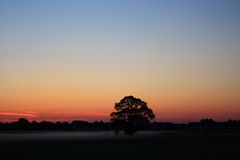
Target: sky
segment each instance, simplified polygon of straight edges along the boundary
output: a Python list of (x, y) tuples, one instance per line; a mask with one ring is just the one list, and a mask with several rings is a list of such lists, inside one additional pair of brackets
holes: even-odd
[(240, 1), (236, 0), (131, 0), (44, 0), (0, 0), (0, 121), (13, 121), (20, 117), (25, 117), (31, 120), (70, 121), (75, 119), (91, 121), (98, 120), (109, 121), (109, 114), (114, 111), (114, 104), (120, 101), (125, 96), (132, 95), (147, 102), (156, 115), (156, 121), (167, 121), (180, 122), (197, 121), (203, 118), (212, 118), (219, 121), (230, 119), (240, 119)]

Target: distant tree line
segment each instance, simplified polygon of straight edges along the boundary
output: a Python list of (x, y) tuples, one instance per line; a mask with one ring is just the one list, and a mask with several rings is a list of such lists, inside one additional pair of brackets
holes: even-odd
[(228, 121), (222, 122), (217, 122), (212, 119), (202, 119), (198, 122), (181, 123), (163, 122), (153, 122), (149, 127), (150, 130), (165, 131), (163, 130), (172, 131), (190, 131), (209, 132), (215, 132), (213, 131), (220, 132), (240, 132), (240, 120), (233, 120), (229, 119)]
[[(99, 131), (103, 130), (105, 131), (110, 130), (114, 130), (114, 127), (111, 122), (106, 122), (100, 121), (90, 122), (78, 120), (70, 122), (52, 122), (46, 121), (38, 122), (34, 121), (30, 122), (30, 121), (24, 118), (20, 118), (18, 121), (14, 122), (6, 122), (4, 123), (0, 122), (0, 131)], [(240, 120), (230, 120), (223, 122), (217, 122), (212, 119), (202, 119), (201, 121), (197, 122), (182, 123), (162, 122), (153, 122), (148, 125), (141, 128), (140, 129), (140, 130), (151, 131), (202, 131), (207, 132), (205, 131), (212, 132), (210, 131), (229, 132), (240, 132)]]
[(71, 130), (81, 131), (102, 130), (110, 130), (111, 128), (111, 124), (109, 123), (105, 123), (102, 121), (96, 121), (91, 123), (86, 121), (78, 120), (77, 120), (70, 122), (54, 122), (46, 121), (38, 122), (34, 121), (30, 122), (30, 121), (24, 118), (20, 118), (18, 121), (9, 123), (1, 123), (0, 121), (0, 131), (29, 131), (27, 130), (34, 131), (52, 131)]

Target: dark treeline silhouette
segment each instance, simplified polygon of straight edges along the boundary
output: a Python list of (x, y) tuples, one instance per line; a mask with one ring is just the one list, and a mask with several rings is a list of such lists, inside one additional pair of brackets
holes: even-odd
[[(30, 122), (30, 121), (24, 118), (20, 118), (18, 121), (14, 122), (4, 123), (0, 122), (0, 131), (87, 131), (114, 130), (114, 128), (111, 122), (104, 122), (100, 121), (90, 122), (78, 120), (70, 122), (52, 122), (46, 121), (38, 122), (34, 121)], [(198, 122), (181, 123), (163, 122), (154, 122), (140, 129), (140, 130), (151, 131), (198, 131), (209, 132), (213, 131), (224, 132), (240, 132), (240, 120), (230, 120), (223, 122), (217, 122), (212, 119), (203, 119)]]
[(240, 120), (230, 120), (223, 122), (217, 122), (212, 119), (203, 119), (198, 122), (181, 123), (163, 122), (153, 122), (149, 127), (150, 131), (151, 130), (165, 131), (163, 130), (171, 131), (192, 131), (209, 132), (213, 131), (222, 132), (240, 132)]
[(111, 129), (111, 125), (108, 121), (108, 123), (105, 123), (101, 121), (96, 121), (91, 123), (86, 121), (78, 120), (72, 121), (71, 123), (69, 122), (55, 122), (45, 121), (39, 122), (33, 121), (31, 122), (24, 118), (20, 118), (18, 121), (9, 123), (1, 123), (0, 121), (0, 131), (52, 131), (71, 130), (77, 130), (75, 131), (87, 130), (91, 131), (92, 130), (109, 130)]

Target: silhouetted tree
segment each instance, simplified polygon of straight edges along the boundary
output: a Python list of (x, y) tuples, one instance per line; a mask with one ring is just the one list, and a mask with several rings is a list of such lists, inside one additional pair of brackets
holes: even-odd
[(13, 126), (18, 130), (28, 130), (30, 126), (30, 123), (27, 119), (23, 118), (19, 118), (17, 122), (13, 122)]
[(123, 130), (127, 134), (133, 134), (133, 133), (149, 124), (151, 120), (155, 118), (155, 116), (152, 110), (146, 105), (148, 104), (140, 99), (139, 99), (132, 96), (125, 96), (120, 102), (115, 104), (115, 108), (116, 112), (112, 112), (110, 115), (113, 128), (118, 132), (119, 130)]
[(216, 122), (212, 119), (211, 118), (209, 119), (201, 119), (200, 122), (202, 129), (203, 130), (208, 131), (209, 130), (213, 130), (215, 126)]
[(24, 118), (19, 118), (17, 122), (18, 123), (22, 125), (28, 125), (30, 122), (29, 123), (28, 119)]

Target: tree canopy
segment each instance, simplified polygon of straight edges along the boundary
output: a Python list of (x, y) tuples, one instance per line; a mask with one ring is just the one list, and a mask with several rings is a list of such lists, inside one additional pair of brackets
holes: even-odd
[(151, 120), (152, 120), (156, 117), (155, 116), (152, 110), (148, 107), (147, 103), (138, 98), (136, 98), (132, 96), (125, 96), (120, 102), (115, 104), (115, 108), (116, 112), (112, 112), (110, 116), (111, 116), (111, 121), (114, 128), (117, 132), (121, 130), (122, 130), (127, 134), (132, 134), (136, 132), (138, 130), (149, 124)]

